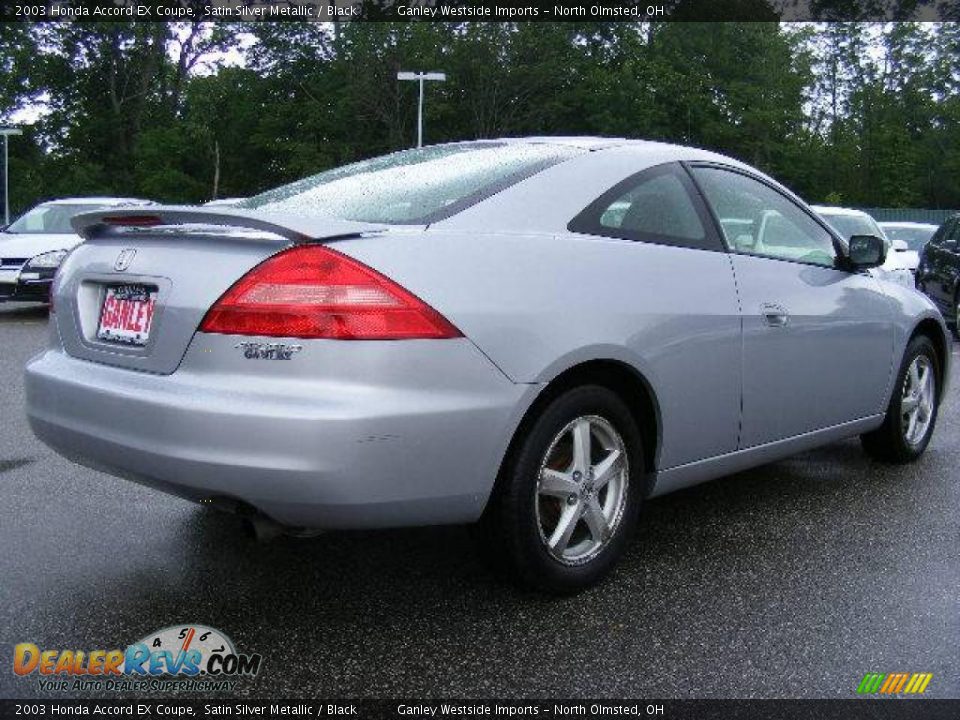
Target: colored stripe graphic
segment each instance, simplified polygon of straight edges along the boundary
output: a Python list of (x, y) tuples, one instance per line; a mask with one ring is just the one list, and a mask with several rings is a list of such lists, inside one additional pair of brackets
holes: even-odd
[(857, 689), (857, 693), (864, 694), (871, 694), (876, 692), (879, 688), (879, 684), (884, 676), (878, 673), (867, 673), (864, 677)]
[(855, 691), (859, 694), (923, 694), (933, 677), (932, 673), (866, 673)]
[(885, 694), (889, 693), (892, 687), (895, 683), (899, 676), (895, 673), (891, 673), (887, 675), (885, 680), (879, 691), (881, 694)]

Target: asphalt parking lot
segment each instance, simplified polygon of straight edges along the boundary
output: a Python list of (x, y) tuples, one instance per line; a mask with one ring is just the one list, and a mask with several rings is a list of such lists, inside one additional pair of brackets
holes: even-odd
[(238, 693), (250, 697), (697, 697), (851, 697), (865, 672), (932, 672), (927, 697), (960, 697), (960, 356), (954, 343), (954, 379), (932, 443), (923, 461), (904, 469), (870, 462), (853, 440), (647, 503), (641, 529), (619, 571), (601, 586), (574, 598), (552, 600), (522, 592), (505, 583), (486, 564), (469, 527), (331, 534), (308, 540), (282, 539), (263, 546), (245, 537), (236, 519), (65, 462), (32, 438), (23, 413), (22, 366), (45, 341), (46, 312), (25, 306), (0, 306), (0, 697), (40, 697), (36, 677), (18, 678), (11, 672), (13, 644), (31, 641), (45, 648), (119, 648), (159, 628), (193, 621), (222, 629), (242, 651), (264, 655), (261, 675), (239, 685)]

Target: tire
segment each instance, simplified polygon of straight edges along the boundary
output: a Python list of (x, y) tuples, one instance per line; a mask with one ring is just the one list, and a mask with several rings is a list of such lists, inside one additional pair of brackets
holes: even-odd
[[(921, 335), (912, 339), (906, 349), (883, 424), (876, 430), (861, 436), (862, 445), (869, 455), (884, 462), (902, 464), (915, 461), (924, 453), (935, 427), (939, 404), (940, 382), (940, 369), (935, 349), (929, 337)], [(922, 429), (909, 423), (911, 399), (917, 399), (916, 423), (923, 425)], [(916, 367), (918, 371), (916, 376), (910, 373)], [(916, 390), (919, 376), (921, 388)]]
[[(645, 480), (641, 433), (626, 404), (610, 389), (593, 385), (574, 388), (551, 400), (531, 423), (524, 424), (503, 469), (496, 490), (484, 519), (485, 535), (516, 581), (531, 588), (554, 594), (572, 594), (595, 584), (609, 572), (621, 556), (635, 528)], [(590, 464), (584, 462), (586, 445), (590, 447)]]

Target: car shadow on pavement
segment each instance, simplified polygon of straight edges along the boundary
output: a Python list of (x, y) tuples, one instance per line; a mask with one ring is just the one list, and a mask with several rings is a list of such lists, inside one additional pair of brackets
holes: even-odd
[[(639, 529), (617, 571), (605, 583), (573, 598), (552, 598), (514, 587), (487, 551), (477, 526), (418, 528), (376, 531), (337, 531), (309, 539), (281, 538), (263, 544), (252, 539), (235, 516), (197, 510), (182, 528), (186, 548), (205, 548), (203, 556), (193, 556), (197, 583), (214, 580), (228, 595), (244, 596), (258, 606), (267, 606), (280, 623), (307, 621), (310, 617), (329, 618), (331, 613), (345, 620), (355, 612), (363, 612), (365, 625), (409, 621), (415, 628), (420, 617), (440, 612), (440, 606), (475, 605), (481, 598), (495, 612), (524, 613), (524, 608), (543, 605), (572, 608), (647, 582), (655, 595), (668, 596), (659, 585), (665, 582), (700, 582), (721, 559), (756, 563), (757, 568), (784, 561), (782, 548), (771, 553), (771, 544), (778, 545), (811, 527), (827, 527), (840, 508), (858, 507), (860, 498), (872, 495), (872, 485), (888, 483), (883, 474), (862, 472), (869, 463), (854, 441), (810, 452), (798, 458), (752, 470), (648, 502), (643, 508)], [(189, 575), (190, 557), (182, 557), (182, 566)], [(805, 544), (820, 542), (814, 534)]]

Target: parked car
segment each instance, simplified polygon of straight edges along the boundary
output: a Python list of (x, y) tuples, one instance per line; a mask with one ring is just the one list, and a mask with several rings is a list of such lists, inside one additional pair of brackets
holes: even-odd
[(35, 302), (47, 303), (53, 277), (62, 260), (81, 240), (70, 225), (71, 218), (78, 213), (101, 209), (149, 205), (150, 201), (127, 198), (94, 197), (60, 199), (42, 203), (28, 211), (0, 232), (0, 301)]
[(546, 590), (569, 593), (599, 580), (623, 553), (643, 500), (857, 434), (870, 455), (896, 463), (915, 461), (929, 443), (949, 370), (946, 327), (932, 302), (915, 291), (879, 281), (866, 271), (885, 260), (882, 239), (858, 235), (845, 242), (792, 192), (747, 165), (712, 152), (651, 142), (581, 138), (460, 142), (405, 151), (332, 170), (259, 195), (233, 208), (161, 207), (87, 213), (72, 221), (86, 242), (71, 254), (58, 274), (50, 347), (26, 366), (26, 410), (37, 437), (71, 459), (178, 495), (255, 517), (260, 527), (363, 528), (482, 521), (492, 545), (522, 581)]
[(907, 250), (916, 253), (917, 257), (939, 227), (933, 224), (912, 222), (879, 222), (879, 226), (892, 242), (901, 241), (907, 245)]
[(960, 213), (947, 220), (936, 232), (923, 249), (917, 273), (917, 287), (931, 299), (952, 325), (955, 336), (960, 340)]
[(873, 218), (865, 212), (850, 208), (813, 205), (812, 208), (819, 214), (843, 237), (848, 240), (855, 235), (874, 235), (882, 238), (887, 246), (886, 258), (883, 264), (876, 272), (882, 277), (910, 288), (915, 288), (915, 273), (918, 261), (918, 255), (910, 250), (904, 241), (892, 241)]
[(209, 201), (203, 204), (207, 207), (228, 207), (237, 206), (243, 203), (248, 198), (237, 197), (235, 198), (221, 198)]

